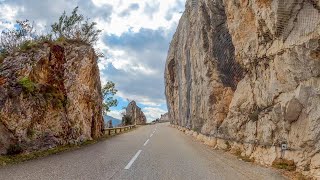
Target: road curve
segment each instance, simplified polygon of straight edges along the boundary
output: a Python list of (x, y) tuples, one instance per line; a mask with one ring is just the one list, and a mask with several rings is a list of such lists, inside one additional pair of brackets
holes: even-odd
[(277, 171), (240, 161), (233, 156), (221, 151), (213, 150), (202, 144), (193, 140), (192, 138), (175, 129), (170, 127), (169, 128), (167, 123), (139, 127), (135, 130), (80, 149), (26, 162), (16, 165), (7, 166), (0, 169), (0, 179), (13, 180), (38, 180), (49, 179), (55, 180), (59, 179), (78, 180), (86, 179), (91, 180), (123, 180), (128, 179), (139, 180), (143, 179), (150, 180), (156, 179), (163, 180), (172, 179), (176, 180), (180, 179), (184, 180), (188, 179), (233, 180), (235, 179), (240, 180), (257, 179), (261, 180), (284, 179)]

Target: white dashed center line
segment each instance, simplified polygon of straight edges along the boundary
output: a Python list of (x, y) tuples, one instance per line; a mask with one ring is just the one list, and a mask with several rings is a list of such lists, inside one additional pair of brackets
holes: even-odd
[[(126, 166), (124, 169), (126, 170), (130, 169), (130, 168), (135, 161), (138, 157), (142, 151), (143, 150), (139, 150), (135, 155)], [(144, 142), (143, 146), (146, 146), (150, 140), (150, 139), (147, 139), (145, 143)], [(150, 138), (151, 138), (156, 131), (157, 130), (155, 127), (155, 129), (151, 135), (150, 134)]]
[(146, 146), (148, 143), (150, 139), (148, 139), (144, 144), (143, 146)]
[(127, 169), (131, 169), (130, 168), (134, 162), (138, 157), (142, 151), (143, 150), (139, 150), (135, 155), (130, 161), (124, 169), (129, 170)]

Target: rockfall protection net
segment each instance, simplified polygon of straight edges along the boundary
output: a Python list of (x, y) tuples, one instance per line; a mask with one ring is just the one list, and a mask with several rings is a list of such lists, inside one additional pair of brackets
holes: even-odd
[[(260, 43), (281, 42), (290, 45), (298, 43), (306, 36), (315, 31), (316, 26), (318, 26), (320, 21), (320, 8), (316, 0), (303, 0), (305, 1), (291, 0), (286, 1), (280, 0), (275, 2), (276, 11), (275, 18), (276, 20), (275, 25), (276, 29), (272, 30), (265, 30), (261, 34), (261, 41), (259, 38)], [(212, 40), (214, 45), (213, 54), (216, 60), (221, 81), (226, 87), (230, 87), (234, 90), (236, 90), (238, 82), (247, 74), (246, 69), (237, 62), (235, 56), (235, 48), (233, 44), (232, 39), (227, 26), (227, 18), (225, 13), (225, 9), (221, 0), (215, 0), (216, 4), (212, 10), (216, 19), (211, 23), (214, 27), (215, 35)], [(285, 137), (279, 142), (267, 143), (255, 140), (246, 141), (235, 138), (229, 137), (217, 130), (215, 134), (209, 134), (213, 137), (245, 144), (258, 144), (264, 146), (277, 146), (281, 143), (286, 142)], [(190, 115), (190, 106), (186, 114), (187, 120), (186, 127), (191, 128)], [(192, 7), (194, 8), (204, 6), (197, 3), (204, 3), (196, 0), (192, 0)], [(189, 87), (189, 82), (193, 79), (187, 77), (187, 95), (190, 100), (190, 93), (191, 87)], [(190, 50), (187, 53), (187, 70), (190, 74), (190, 63)], [(269, 27), (265, 24), (261, 24), (265, 27)], [(260, 23), (264, 23), (262, 19)], [(257, 114), (258, 118), (261, 115)]]

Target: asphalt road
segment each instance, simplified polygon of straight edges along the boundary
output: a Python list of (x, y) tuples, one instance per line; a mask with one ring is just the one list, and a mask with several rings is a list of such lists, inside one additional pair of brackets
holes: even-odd
[(147, 180), (159, 179), (164, 180), (177, 179), (188, 180), (200, 180), (204, 179), (217, 180), (242, 180), (254, 179), (261, 180), (284, 179), (277, 171), (241, 161), (235, 157), (221, 151), (213, 150), (179, 131), (170, 127), (169, 128), (167, 123), (139, 127), (138, 129), (77, 150), (63, 153), (15, 165), (4, 167), (0, 169), (0, 180), (26, 180), (30, 179), (35, 180), (43, 180), (47, 179), (58, 180), (58, 179), (79, 180), (85, 179), (92, 180), (116, 180), (120, 179)]

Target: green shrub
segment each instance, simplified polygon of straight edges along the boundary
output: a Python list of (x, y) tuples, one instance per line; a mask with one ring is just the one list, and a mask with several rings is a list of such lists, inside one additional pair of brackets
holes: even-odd
[(35, 47), (39, 44), (37, 42), (29, 40), (28, 40), (24, 42), (19, 46), (19, 50), (22, 51), (27, 51), (33, 48), (34, 47)]
[(240, 149), (236, 149), (238, 150), (235, 150), (234, 155), (235, 155), (240, 159), (243, 161), (248, 162), (254, 162), (255, 159), (254, 158), (250, 158), (250, 156), (246, 156), (246, 155), (243, 156), (241, 155), (242, 153)]
[(279, 159), (275, 159), (272, 164), (273, 167), (280, 169), (289, 170), (287, 171), (292, 171), (296, 170), (296, 166), (293, 160), (289, 160), (278, 158)]
[(89, 22), (89, 20), (88, 19), (84, 20), (84, 16), (80, 14), (77, 13), (79, 7), (75, 7), (73, 11), (71, 15), (72, 16), (67, 16), (65, 11), (61, 16), (60, 15), (59, 21), (51, 25), (53, 34), (56, 36), (57, 40), (58, 39), (62, 37), (67, 39), (68, 40), (74, 40), (86, 43), (91, 45), (95, 43), (98, 39), (98, 37), (101, 32), (101, 30), (96, 29), (97, 22)]
[(36, 133), (36, 131), (32, 129), (28, 129), (27, 132), (27, 136), (28, 138), (32, 138)]
[(25, 78), (20, 79), (18, 83), (20, 84), (25, 92), (30, 93), (34, 92), (36, 88), (36, 84), (29, 79), (28, 77), (23, 77)]
[[(92, 45), (97, 41), (99, 36), (102, 31), (97, 29), (96, 28), (97, 22), (90, 22), (89, 19), (85, 19), (83, 15), (78, 14), (78, 7), (75, 7), (71, 15), (72, 16), (67, 16), (65, 12), (62, 14), (57, 22), (51, 25), (51, 32), (47, 34), (41, 35), (37, 34), (34, 28), (32, 23), (27, 20), (21, 21), (16, 21), (16, 27), (12, 29), (6, 29), (0, 32), (0, 63), (3, 61), (4, 57), (1, 53), (1, 50), (5, 50), (9, 54), (13, 54), (18, 51), (26, 51), (38, 46), (40, 43), (57, 41), (62, 43), (69, 42), (78, 42), (87, 44)], [(96, 56), (100, 57), (103, 56), (103, 53), (97, 52)]]
[(132, 117), (128, 115), (123, 115), (122, 120), (122, 124), (125, 125), (132, 125)]
[(62, 37), (57, 38), (56, 41), (56, 42), (60, 43), (64, 43), (68, 41), (67, 40), (66, 38), (61, 36)]
[(3, 30), (0, 36), (0, 49), (2, 49), (11, 54), (17, 50), (21, 48), (19, 47), (26, 43), (26, 41), (34, 41), (36, 38), (37, 37), (32, 24), (27, 20), (23, 21), (16, 21), (18, 28), (9, 29)]
[(4, 55), (0, 53), (0, 64), (4, 61), (5, 57)]
[(201, 127), (196, 126), (191, 129), (196, 132), (201, 132)]
[(13, 144), (9, 146), (7, 150), (7, 154), (10, 155), (16, 155), (22, 153), (23, 151), (20, 145), (18, 144)]
[(256, 160), (253, 158), (248, 157), (250, 156), (240, 156), (239, 158), (244, 161), (247, 162), (253, 162)]
[(1, 49), (1, 46), (0, 49), (0, 65), (8, 55), (7, 51), (5, 49)]
[(50, 33), (48, 34), (39, 36), (38, 41), (42, 43), (47, 42), (52, 42), (53, 41), (52, 34)]

